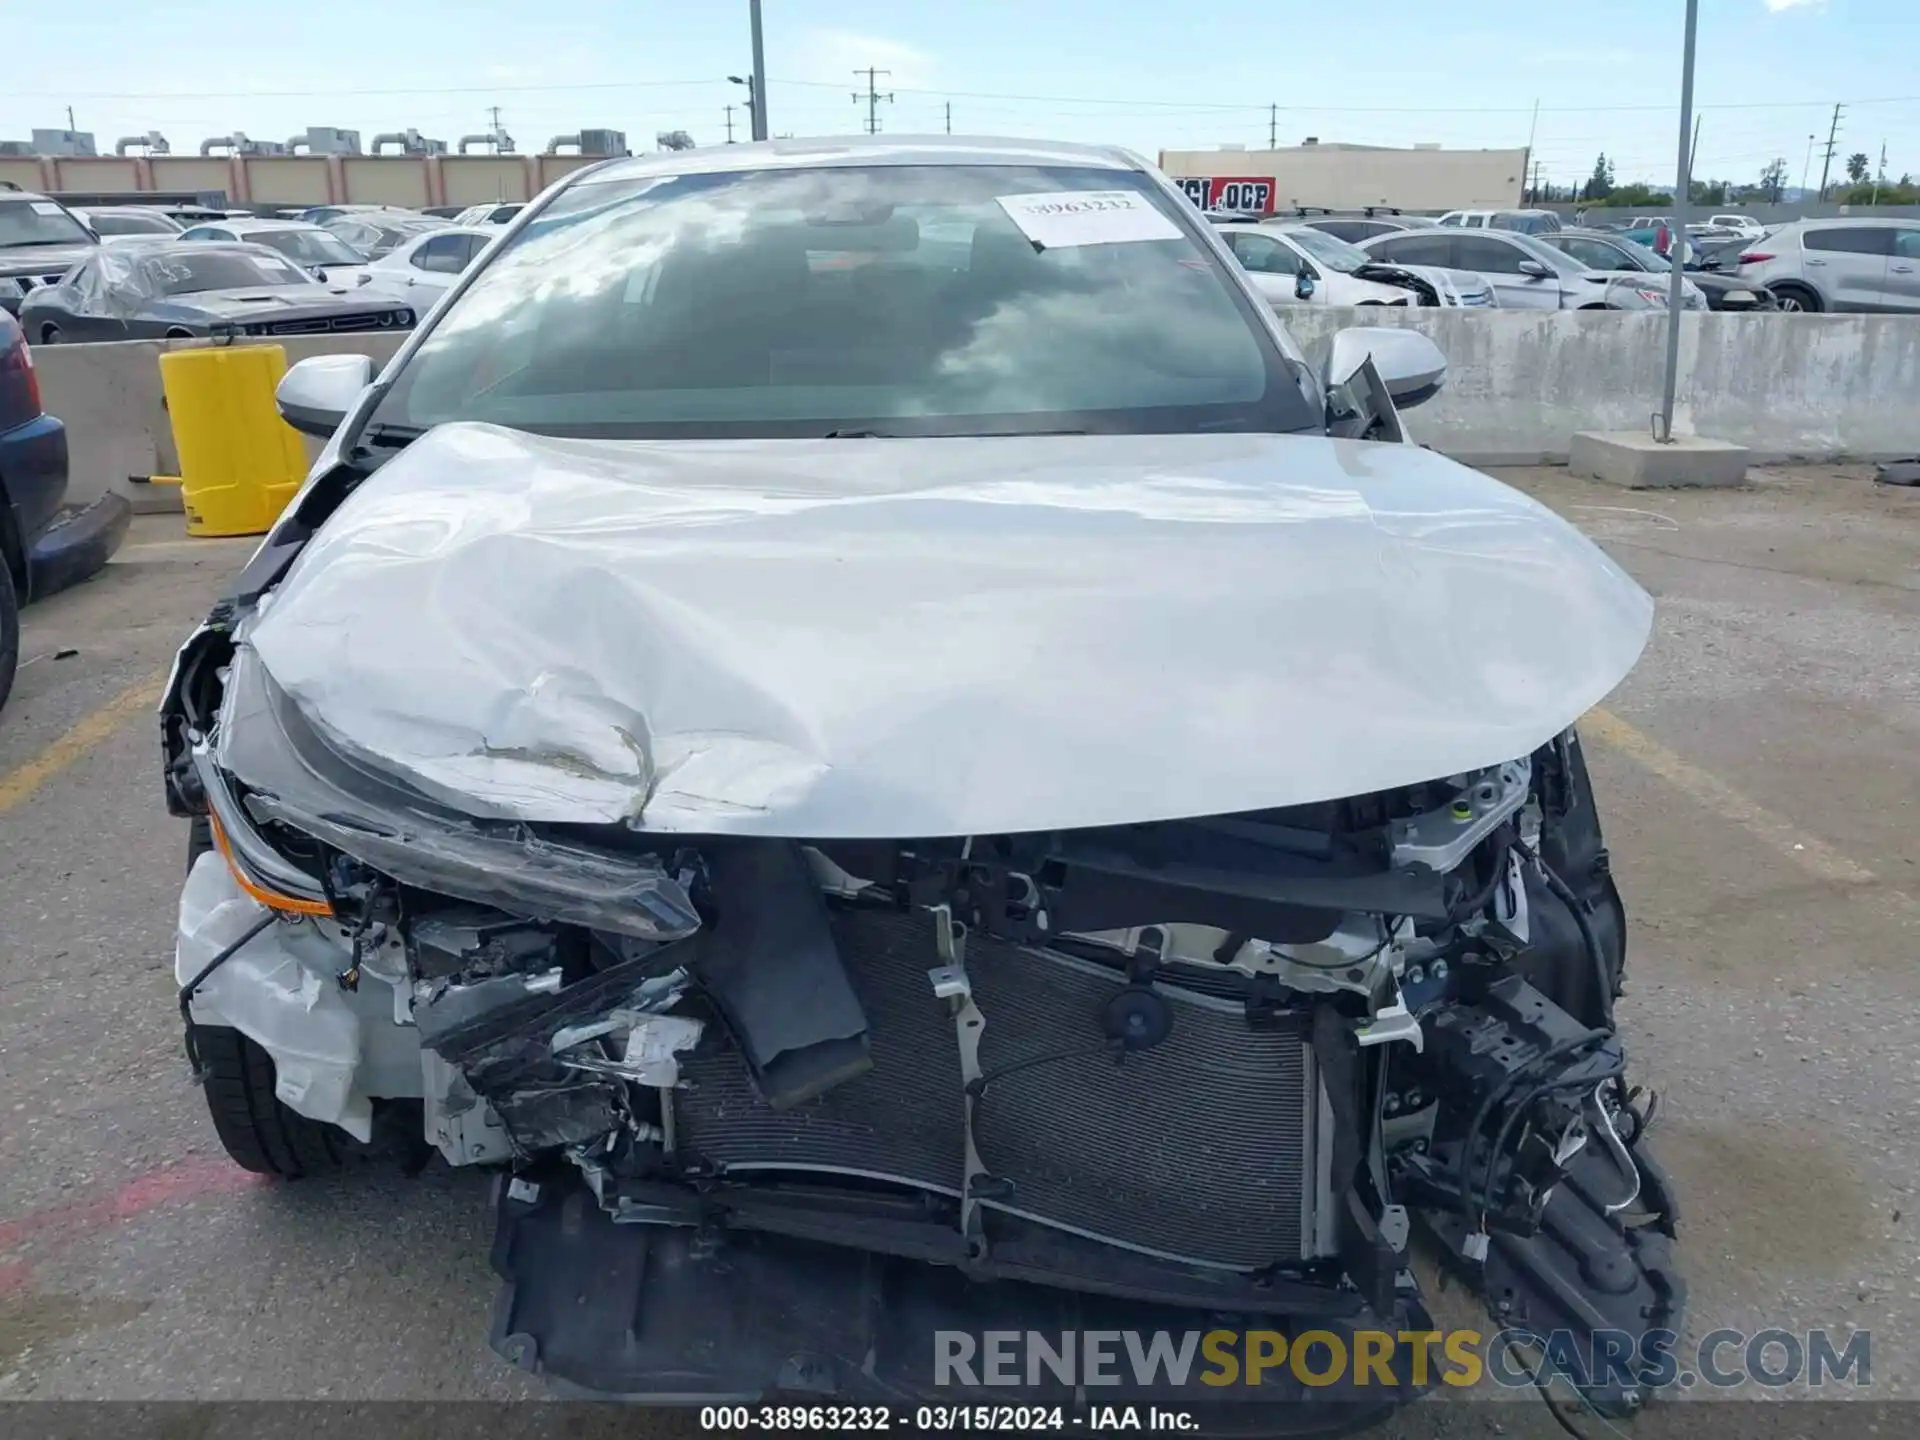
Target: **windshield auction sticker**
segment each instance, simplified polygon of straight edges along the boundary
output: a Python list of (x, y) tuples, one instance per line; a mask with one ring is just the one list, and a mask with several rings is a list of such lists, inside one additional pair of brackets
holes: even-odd
[(1182, 238), (1179, 228), (1137, 191), (1120, 190), (1031, 193), (998, 197), (998, 203), (1027, 238), (1043, 249), (1177, 239)]

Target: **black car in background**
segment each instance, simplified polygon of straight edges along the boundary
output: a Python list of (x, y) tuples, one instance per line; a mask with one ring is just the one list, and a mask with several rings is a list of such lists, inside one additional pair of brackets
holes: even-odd
[(96, 234), (55, 199), (9, 186), (0, 186), (0, 311), (17, 315), (25, 295), (40, 287), (56, 284), (70, 267), (97, 252), (101, 244)]
[(19, 605), (46, 596), (97, 572), (123, 540), (131, 520), (131, 502), (110, 491), (86, 507), (67, 504), (68, 446), (63, 422), (44, 412), (31, 352), (17, 323), (0, 312), (0, 706), (10, 692), (20, 655)]
[(414, 323), (414, 311), (402, 300), (353, 286), (324, 284), (270, 248), (259, 245), (161, 239), (150, 241), (130, 239), (97, 249), (55, 284), (36, 288), (21, 304), (20, 323), (32, 344), (217, 336), (282, 336), (406, 329)]

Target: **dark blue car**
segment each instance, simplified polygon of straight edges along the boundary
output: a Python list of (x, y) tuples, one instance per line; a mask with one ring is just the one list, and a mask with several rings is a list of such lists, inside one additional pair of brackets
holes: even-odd
[(0, 563), (0, 705), (6, 701), (19, 659), (20, 634), (19, 605), (28, 600), (46, 595), (97, 572), (120, 544), (131, 521), (131, 503), (111, 493), (81, 510), (65, 506), (69, 451), (62, 421), (44, 413), (30, 351), (21, 330), (10, 316), (0, 311)]

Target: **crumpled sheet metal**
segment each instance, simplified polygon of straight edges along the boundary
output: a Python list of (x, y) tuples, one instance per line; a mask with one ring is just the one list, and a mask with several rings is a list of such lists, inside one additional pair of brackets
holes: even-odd
[(1494, 480), (1415, 447), (1262, 435), (700, 442), (583, 442), (464, 423), (433, 430), (359, 486), (315, 539), (245, 632), (272, 675), (324, 736), (470, 814), (551, 822), (629, 822), (650, 831), (842, 838), (984, 834), (1171, 819), (1336, 798), (1455, 773), (1526, 754), (1606, 695), (1636, 662), (1650, 630), (1651, 599), (1603, 552), (1546, 508)]

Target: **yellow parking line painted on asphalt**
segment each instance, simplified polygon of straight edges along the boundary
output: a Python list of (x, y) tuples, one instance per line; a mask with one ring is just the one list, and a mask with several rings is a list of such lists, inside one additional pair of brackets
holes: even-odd
[[(1698, 767), (1605, 708), (1595, 708), (1580, 721), (1580, 734), (1617, 750), (1703, 806), (1766, 842), (1794, 863), (1826, 882), (1853, 886), (1877, 884), (1877, 875), (1791, 822), (1765, 809), (1714, 775)], [(1888, 892), (1896, 902), (1911, 906), (1915, 902), (1897, 892)]]
[(70, 767), (100, 743), (111, 737), (130, 717), (143, 711), (151, 713), (157, 705), (168, 672), (163, 670), (147, 676), (129, 686), (75, 724), (32, 759), (0, 778), (0, 815), (25, 802), (53, 778)]

